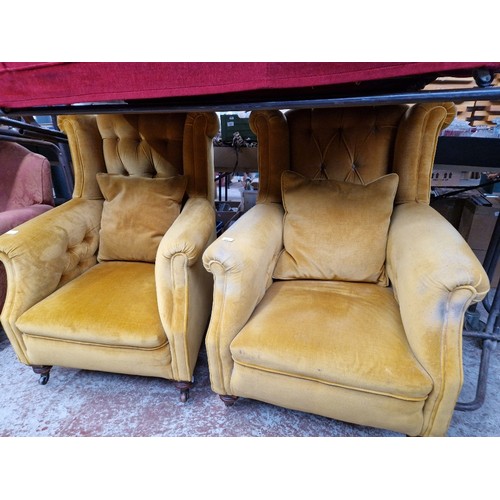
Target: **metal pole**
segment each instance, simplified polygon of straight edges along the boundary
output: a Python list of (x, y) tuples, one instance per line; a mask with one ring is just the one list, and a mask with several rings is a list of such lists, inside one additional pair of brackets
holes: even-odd
[[(417, 91), (372, 95), (363, 95), (353, 96), (349, 95), (317, 98), (313, 97), (299, 97), (278, 100), (253, 97), (249, 98), (231, 95), (218, 95), (198, 96), (183, 99), (175, 98), (150, 100), (138, 103), (121, 101), (116, 103), (99, 103), (79, 105), (60, 105), (10, 109), (2, 109), (4, 114), (35, 116), (40, 115), (87, 114), (131, 113), (183, 112), (200, 111), (236, 111), (240, 110), (249, 111), (260, 109), (316, 108), (379, 105), (415, 103), (424, 102), (439, 102), (490, 101), (500, 101), (500, 86), (483, 88)], [(307, 90), (298, 90), (299, 93)]]

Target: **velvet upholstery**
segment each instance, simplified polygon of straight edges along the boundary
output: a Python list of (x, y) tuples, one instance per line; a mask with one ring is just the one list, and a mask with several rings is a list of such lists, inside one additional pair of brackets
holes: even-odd
[[(472, 303), (482, 300), (489, 289), (488, 277), (469, 246), (452, 226), (429, 205), (431, 174), (438, 134), (454, 117), (454, 105), (446, 103), (427, 104), (279, 111), (253, 111), (249, 121), (258, 138), (260, 188), (256, 205), (207, 248), (202, 260), (215, 279), (212, 315), (206, 341), (212, 389), (224, 398), (246, 397), (358, 424), (385, 428), (413, 436), (445, 436), (462, 384), (461, 337), (465, 310)], [(388, 286), (378, 286), (377, 280), (364, 280), (362, 275), (338, 276), (315, 275), (281, 276), (279, 266), (288, 243), (307, 262), (308, 251), (323, 266), (336, 264), (343, 255), (338, 249), (348, 242), (352, 246), (350, 255), (361, 268), (364, 256), (383, 248), (383, 264)], [(281, 177), (296, 173), (294, 182), (307, 187), (297, 205), (303, 219), (291, 242), (287, 240), (288, 199), (285, 192), (283, 205)], [(385, 218), (389, 217), (382, 247), (374, 242), (373, 228), (369, 226), (364, 239), (357, 234), (354, 241), (333, 210), (353, 229), (356, 217), (367, 220), (383, 206), (376, 197), (385, 197)], [(350, 194), (396, 174), (399, 182), (388, 190), (369, 193), (350, 206)], [(342, 209), (332, 199), (341, 191), (346, 198)], [(329, 195), (312, 190), (319, 183)], [(337, 190), (327, 190), (328, 183), (335, 185)], [(305, 263), (315, 270), (318, 265)]]
[(60, 116), (59, 127), (67, 134), (75, 172), (75, 189), (71, 200), (21, 227), (18, 233), (0, 236), (0, 258), (6, 267), (9, 289), (1, 321), (21, 363), (34, 366), (61, 366), (174, 379), (182, 390), (191, 383), (199, 349), (205, 334), (211, 307), (212, 291), (210, 274), (204, 269), (201, 259), (203, 251), (215, 238), (215, 210), (213, 198), (213, 163), (212, 140), (220, 127), (216, 113), (175, 113), (138, 115)]
[(99, 173), (96, 178), (105, 199), (101, 221), (98, 261), (111, 261), (116, 260), (154, 262), (159, 244), (163, 236), (179, 214), (186, 187), (187, 178), (179, 175), (163, 178), (136, 177), (131, 175), (109, 174)]
[[(398, 180), (397, 174), (388, 174), (364, 185), (325, 179), (309, 179), (290, 170), (282, 173), (282, 201), (285, 212), (283, 224), (284, 240), (284, 248), (278, 260), (273, 276), (277, 279), (308, 279), (373, 282), (377, 282), (386, 285), (387, 281), (384, 266), (388, 231)], [(369, 246), (364, 244), (367, 240), (371, 242)]]
[[(32, 152), (20, 144), (7, 141), (0, 141), (0, 235), (33, 218), (53, 208), (54, 202), (52, 187), (51, 171), (49, 161), (41, 155)], [(5, 300), (7, 282), (5, 269), (0, 262), (0, 312)]]

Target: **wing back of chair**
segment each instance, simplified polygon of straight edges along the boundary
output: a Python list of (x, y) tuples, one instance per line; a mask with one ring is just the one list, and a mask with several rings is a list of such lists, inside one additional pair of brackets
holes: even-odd
[(429, 203), (430, 189), (430, 180), (437, 140), (440, 131), (451, 123), (455, 115), (455, 106), (449, 103), (402, 105), (389, 105), (365, 107), (303, 109), (291, 110), (284, 114), (278, 111), (255, 111), (250, 118), (250, 124), (258, 139), (260, 189), (257, 202), (281, 202), (281, 172), (289, 169), (310, 178), (326, 178), (357, 183), (366, 184), (387, 173), (396, 172), (401, 177), (395, 203), (411, 201)]
[(215, 113), (195, 113), (147, 114), (131, 114), (127, 115), (109, 114), (95, 116), (83, 115), (67, 115), (58, 117), (58, 126), (67, 134), (75, 172), (75, 186), (72, 198), (102, 199), (102, 195), (96, 180), (96, 173), (105, 172), (135, 176), (166, 177), (181, 174), (188, 176), (187, 193), (189, 197), (201, 197), (214, 201), (212, 178), (213, 160), (210, 156), (213, 150), (207, 146), (218, 130), (218, 120)]

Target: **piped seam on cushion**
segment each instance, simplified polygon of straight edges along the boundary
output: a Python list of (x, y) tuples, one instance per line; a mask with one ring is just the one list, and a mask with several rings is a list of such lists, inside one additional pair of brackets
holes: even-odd
[(152, 347), (131, 346), (111, 344), (106, 344), (100, 343), (57, 338), (40, 335), (36, 335), (25, 333), (23, 333), (23, 336), (28, 338), (45, 340), (57, 342), (75, 344), (88, 346), (95, 347), (100, 347), (116, 349), (151, 351), (160, 350), (168, 345), (168, 339), (162, 344), (158, 346)]
[(236, 360), (234, 363), (246, 368), (254, 369), (259, 371), (276, 374), (309, 381), (321, 383), (325, 385), (371, 394), (379, 395), (405, 401), (414, 402), (426, 401), (428, 395), (421, 397), (416, 397), (414, 398), (401, 395), (397, 395), (386, 392), (364, 389), (357, 387), (353, 387), (348, 385), (335, 383), (311, 377), (293, 374), (277, 370), (273, 370), (260, 367), (247, 363), (243, 363)]

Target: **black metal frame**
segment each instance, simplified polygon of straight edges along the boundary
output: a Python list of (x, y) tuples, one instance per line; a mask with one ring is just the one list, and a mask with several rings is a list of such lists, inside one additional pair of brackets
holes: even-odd
[(147, 113), (204, 111), (228, 111), (268, 109), (310, 108), (380, 105), (425, 102), (443, 102), (450, 101), (454, 102), (475, 101), (500, 101), (500, 87), (490, 87), (443, 90), (427, 90), (389, 93), (385, 94), (352, 95), (316, 98), (312, 97), (292, 96), (283, 99), (259, 98), (257, 94), (250, 97), (241, 95), (221, 96), (196, 96), (191, 98), (175, 99), (156, 99), (141, 101), (125, 101), (71, 105), (56, 105), (2, 110), (5, 116), (9, 115), (24, 116), (78, 114)]
[(68, 142), (67, 135), (59, 131), (47, 129), (21, 121), (2, 116), (0, 116), (0, 125), (4, 125), (9, 126), (13, 128), (19, 129), (20, 133), (28, 132), (33, 134), (40, 138), (54, 142)]

